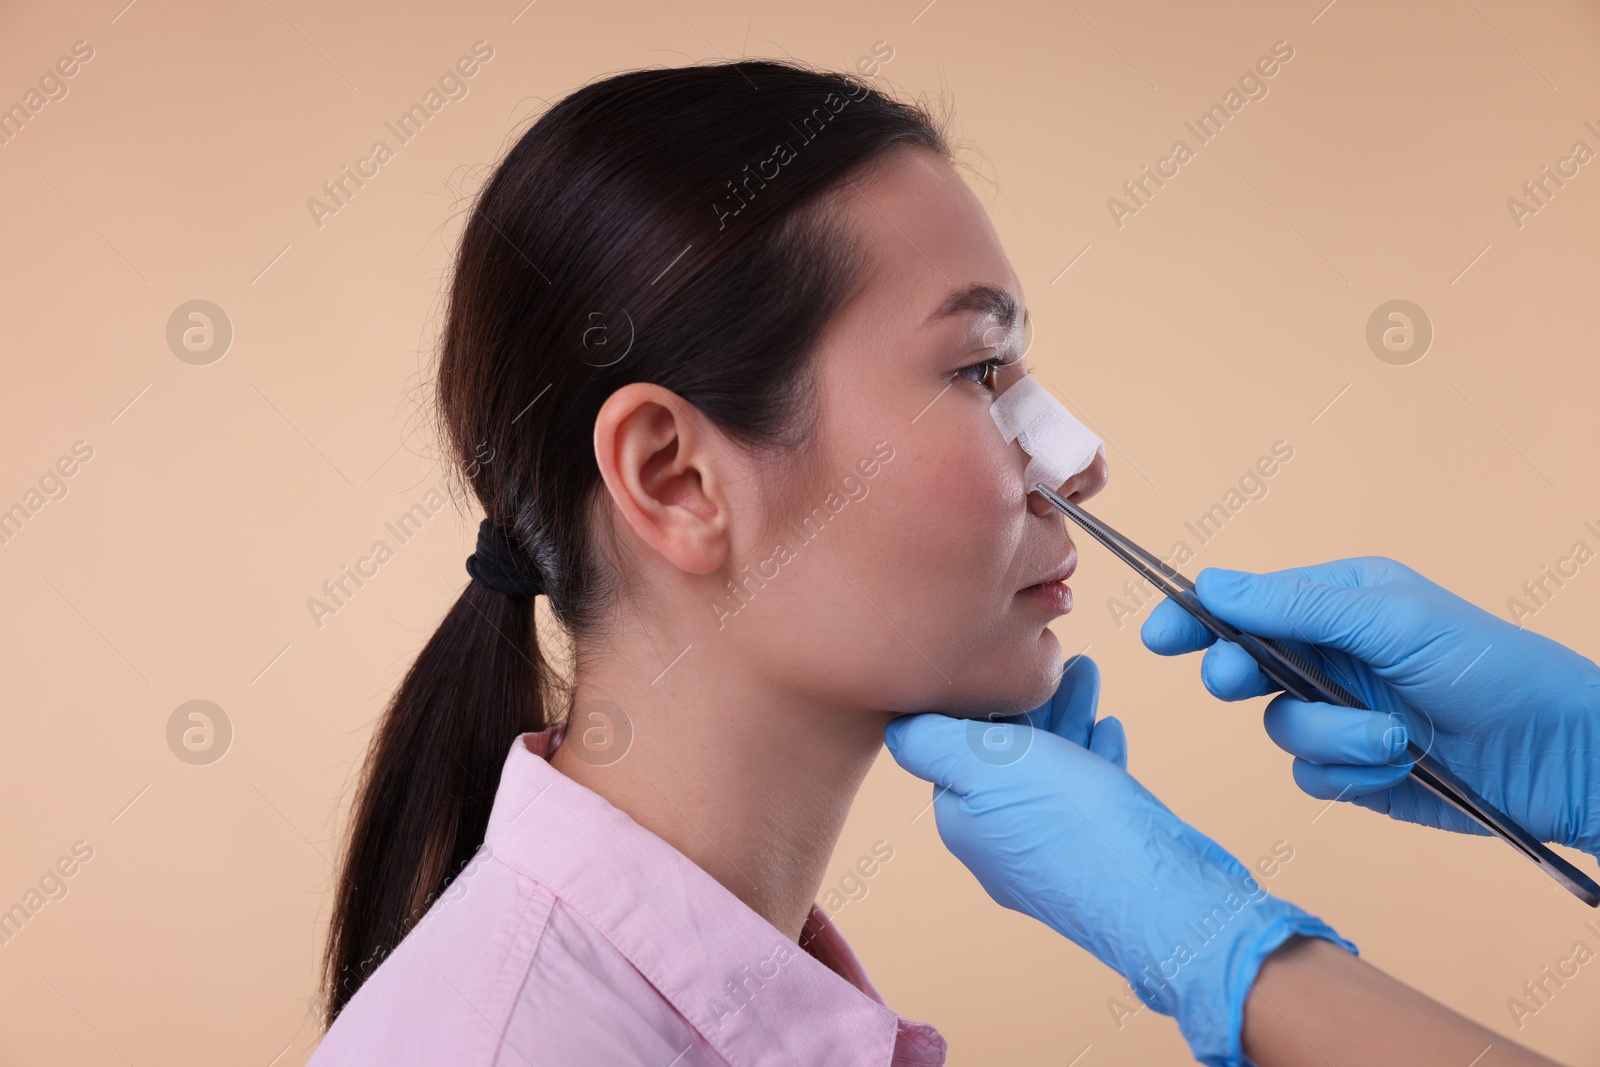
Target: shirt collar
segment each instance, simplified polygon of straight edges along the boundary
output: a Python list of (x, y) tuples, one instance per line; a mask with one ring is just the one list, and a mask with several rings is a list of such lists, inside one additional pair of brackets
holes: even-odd
[[(519, 736), (507, 756), (487, 829), (486, 843), (496, 856), (540, 883), (605, 936), (727, 1061), (733, 1064), (813, 1062), (889, 1065), (903, 1020), (884, 1005), (849, 946), (823, 912), (813, 903), (803, 938), (810, 951), (803, 950), (692, 861), (596, 793), (558, 772), (547, 760), (565, 734), (561, 725)], [(921, 1024), (908, 1024), (918, 1032), (934, 1032)]]

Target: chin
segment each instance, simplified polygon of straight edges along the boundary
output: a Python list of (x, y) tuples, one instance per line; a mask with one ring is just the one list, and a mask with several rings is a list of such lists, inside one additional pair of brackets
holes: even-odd
[(1059, 640), (1053, 631), (1047, 627), (1042, 630), (1029, 655), (1015, 666), (1013, 686), (1023, 690), (1016, 695), (1022, 705), (1017, 713), (1026, 712), (1047, 702), (1054, 694), (1060, 682), (1064, 663), (1063, 651)]
[(943, 707), (922, 709), (961, 719), (993, 719), (1023, 714), (1049, 701), (1059, 684), (1064, 663), (1060, 642), (1052, 631), (1046, 627), (1034, 643), (1012, 648), (988, 658), (984, 669), (953, 680), (963, 696), (947, 701)]

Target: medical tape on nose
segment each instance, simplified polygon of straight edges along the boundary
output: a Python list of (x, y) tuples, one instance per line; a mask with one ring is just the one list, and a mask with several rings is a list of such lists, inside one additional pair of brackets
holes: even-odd
[(1054, 489), (1089, 466), (1103, 449), (1103, 441), (1076, 420), (1067, 409), (1043, 386), (1030, 376), (1024, 376), (999, 395), (991, 406), (990, 413), (1006, 441), (1016, 440), (1030, 457), (1024, 473), (1024, 482), (1030, 493), (1040, 481)]

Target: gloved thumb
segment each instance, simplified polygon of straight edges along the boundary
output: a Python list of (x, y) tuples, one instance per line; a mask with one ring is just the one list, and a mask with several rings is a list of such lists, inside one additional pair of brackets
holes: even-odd
[(970, 722), (934, 713), (897, 716), (885, 728), (885, 742), (897, 763), (911, 774), (958, 794), (965, 794), (972, 786), (972, 777), (988, 766), (974, 758), (969, 739)]
[(1375, 603), (1360, 590), (1321, 583), (1293, 571), (1262, 574), (1209, 567), (1202, 570), (1195, 580), (1196, 592), (1203, 605), (1215, 615), (1242, 630), (1258, 636), (1327, 646), (1360, 656), (1365, 650)]

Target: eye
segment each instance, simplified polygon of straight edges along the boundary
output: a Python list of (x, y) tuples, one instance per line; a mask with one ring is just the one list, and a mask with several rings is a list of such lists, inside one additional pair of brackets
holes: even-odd
[(956, 373), (964, 376), (989, 391), (995, 391), (999, 370), (1018, 362), (1014, 359), (995, 356), (963, 368)]

